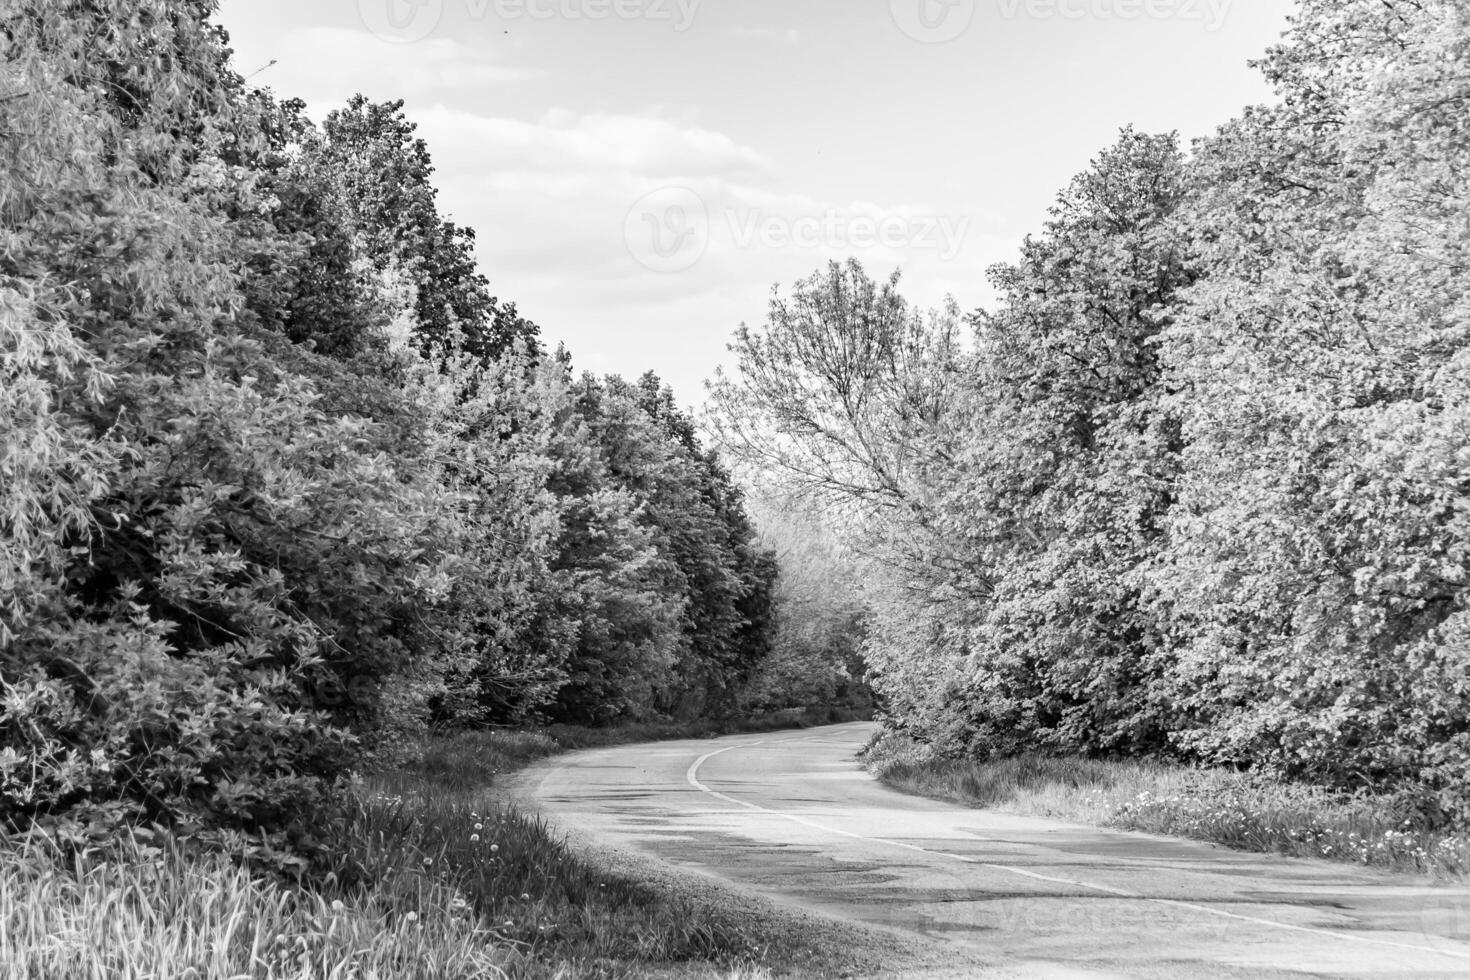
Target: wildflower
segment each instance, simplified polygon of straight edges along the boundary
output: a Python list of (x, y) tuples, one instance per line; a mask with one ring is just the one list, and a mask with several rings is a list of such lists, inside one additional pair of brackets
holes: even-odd
[(490, 849), (492, 853), (498, 852), (499, 848), (497, 844), (491, 844)]
[(471, 842), (478, 842), (480, 839), (480, 834), (472, 834), (469, 838)]
[(478, 831), (483, 829), (483, 824), (479, 822), (474, 824), (474, 830)]
[(331, 907), (334, 912), (341, 912), (344, 908), (344, 904), (340, 899), (332, 900)]
[(404, 919), (407, 922), (412, 923), (417, 921), (418, 917), (415, 911), (411, 910), (405, 914)]
[(431, 866), (434, 860), (430, 857), (424, 857), (423, 862), (424, 866)]
[(526, 902), (530, 901), (530, 897), (528, 893), (523, 893), (520, 897), (520, 901)]

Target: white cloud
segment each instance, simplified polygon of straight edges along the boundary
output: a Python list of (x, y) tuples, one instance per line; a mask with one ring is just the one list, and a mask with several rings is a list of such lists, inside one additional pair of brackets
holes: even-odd
[(428, 39), (412, 44), (395, 44), (362, 30), (331, 27), (312, 27), (289, 31), (281, 39), (272, 76), (261, 81), (278, 86), (280, 75), (290, 76), (291, 85), (281, 86), (281, 91), (340, 101), (361, 88), (364, 79), (372, 79), (376, 89), (366, 94), (375, 98), (434, 95), (445, 100), (481, 89), (537, 78), (537, 72), (489, 61), (482, 52), (453, 39)]
[[(477, 231), (479, 258), (495, 292), (544, 326), (549, 340), (567, 339), (581, 366), (633, 374), (656, 364), (687, 400), (699, 399), (699, 383), (724, 356), (724, 345), (737, 323), (762, 317), (770, 285), (806, 277), (830, 261), (857, 256), (878, 276), (904, 266), (911, 286), (944, 275), (958, 282), (978, 277), (995, 242), (967, 224), (952, 234), (965, 217), (914, 204), (886, 205), (868, 200), (836, 200), (781, 187), (776, 163), (725, 133), (652, 115), (582, 113), (556, 108), (530, 120), (487, 115), (437, 104), (410, 113), (433, 154), (442, 211)], [(642, 265), (627, 236), (629, 217), (650, 192), (670, 187), (686, 188), (708, 211), (708, 247), (699, 260), (678, 273), (660, 273)], [(898, 242), (872, 239), (885, 221), (898, 223)], [(914, 298), (929, 306), (943, 295), (920, 289)], [(906, 226), (926, 239), (908, 244), (901, 233)], [(638, 337), (633, 346), (607, 340), (614, 336)]]
[(628, 174), (670, 179), (722, 175), (759, 175), (770, 169), (763, 155), (716, 131), (680, 125), (658, 117), (598, 114), (583, 115), (555, 108), (535, 121), (485, 116), (440, 105), (414, 115), (436, 152), (473, 152), (483, 169), (518, 172), (524, 175), (587, 175)]

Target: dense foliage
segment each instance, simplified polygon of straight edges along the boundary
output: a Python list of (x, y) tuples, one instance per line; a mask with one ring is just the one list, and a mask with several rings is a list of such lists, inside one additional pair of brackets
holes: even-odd
[(432, 721), (466, 726), (543, 715), (588, 722), (732, 710), (732, 694), (768, 652), (774, 565), (757, 544), (738, 490), (657, 380), (575, 379), (565, 356), (548, 356), (534, 326), (493, 296), (474, 263), (472, 234), (439, 216), (429, 154), (397, 103), (352, 102), (316, 127), (295, 103), (247, 89), (230, 68), (227, 39), (211, 22), (213, 0), (53, 0), (7, 4), (0, 25), (0, 815), (0, 832), (40, 826), (70, 840), (102, 839), (120, 824), (169, 827), (284, 867), (300, 867), (318, 846), (347, 767), (386, 756)]
[(774, 554), (779, 570), (771, 605), (773, 623), (772, 650), (740, 695), (749, 712), (779, 712), (820, 707), (870, 713), (873, 703), (863, 651), (867, 613), (858, 584), (862, 568), (844, 546), (840, 537), (803, 501), (775, 494), (755, 497), (750, 508), (762, 542)]
[(953, 752), (996, 757), (1033, 749), (1101, 754), (1171, 754), (1276, 772), (1333, 787), (1401, 790), (1429, 816), (1470, 818), (1470, 614), (1467, 356), (1470, 165), (1470, 14), (1454, 0), (1304, 0), (1287, 38), (1260, 63), (1279, 99), (1249, 111), (1185, 154), (1171, 137), (1126, 132), (1063, 192), (1046, 227), (991, 277), (1000, 303), (971, 317), (971, 343), (956, 343), (951, 313), (924, 318), (857, 266), (835, 267), (775, 301), (766, 327), (736, 335), (739, 374), (716, 382), (714, 403), (724, 443), (746, 461), (828, 501), (870, 563), (868, 659), (893, 724)]

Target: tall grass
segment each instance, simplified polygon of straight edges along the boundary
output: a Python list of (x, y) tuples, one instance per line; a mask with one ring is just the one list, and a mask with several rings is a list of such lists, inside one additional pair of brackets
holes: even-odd
[(864, 757), (870, 770), (884, 782), (906, 792), (1017, 813), (1202, 840), (1246, 851), (1337, 860), (1390, 870), (1458, 879), (1470, 875), (1470, 835), (1459, 828), (1434, 827), (1397, 798), (1347, 795), (1237, 772), (1139, 760), (1108, 761), (1034, 756), (988, 761), (944, 758), (901, 736), (885, 733), (869, 746)]
[(767, 943), (749, 923), (721, 910), (617, 875), (572, 852), (543, 822), (504, 804), (491, 789), (495, 777), (561, 750), (561, 743), (544, 734), (485, 732), (448, 736), (427, 744), (413, 766), (358, 781), (338, 835), (335, 865), (305, 887), (253, 875), (220, 854), (193, 852), (174, 842), (134, 838), (88, 854), (66, 853), (37, 836), (8, 841), (0, 850), (0, 976), (22, 980), (510, 980), (571, 980), (674, 975), (759, 980)]
[[(135, 841), (123, 842), (106, 852), (68, 857), (38, 838), (0, 850), (0, 975), (17, 980), (213, 980), (219, 978), (350, 980), (501, 977), (513, 951), (472, 915), (450, 913), (456, 896), (447, 884), (397, 868), (378, 888), (337, 899), (254, 877), (219, 855), (188, 855), (177, 847), (152, 848)], [(422, 915), (408, 916), (399, 902), (382, 900), (384, 893), (413, 890)]]

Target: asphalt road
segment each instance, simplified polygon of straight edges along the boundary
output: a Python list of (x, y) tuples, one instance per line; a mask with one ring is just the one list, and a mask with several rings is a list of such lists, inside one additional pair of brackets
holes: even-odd
[(874, 730), (861, 724), (798, 732), (611, 748), (558, 757), (529, 772), (523, 787), (552, 821), (608, 846), (627, 849), (731, 882), (789, 905), (923, 941), (949, 969), (947, 976), (1081, 978), (1106, 977), (1470, 977), (1470, 889), (1329, 863), (1242, 854), (1195, 843), (945, 805), (888, 790), (862, 771), (854, 756)]

